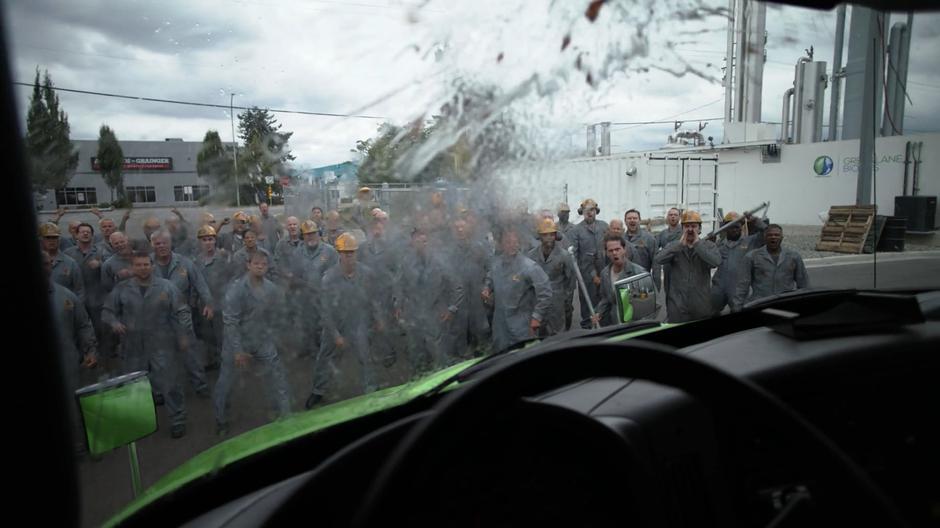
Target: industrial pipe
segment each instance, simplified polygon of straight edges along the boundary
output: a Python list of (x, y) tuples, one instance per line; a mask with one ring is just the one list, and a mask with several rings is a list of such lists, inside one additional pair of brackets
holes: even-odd
[(784, 92), (783, 99), (783, 103), (781, 127), (781, 143), (789, 143), (789, 124), (791, 103), (791, 99), (794, 93), (794, 88), (790, 87)]
[(839, 111), (839, 104), (841, 96), (842, 60), (846, 11), (846, 6), (842, 3), (837, 9), (837, 16), (833, 65), (832, 85), (830, 106), (829, 125), (829, 132), (828, 137), (829, 141), (835, 141), (837, 138)]

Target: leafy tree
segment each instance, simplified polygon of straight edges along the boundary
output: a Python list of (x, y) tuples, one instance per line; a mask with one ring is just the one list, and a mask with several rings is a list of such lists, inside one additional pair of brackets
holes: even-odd
[(208, 130), (205, 135), (201, 149), (197, 156), (197, 174), (210, 181), (213, 191), (213, 199), (227, 203), (235, 203), (234, 162), (232, 148), (224, 145), (218, 132), (214, 130)]
[(499, 94), (495, 89), (480, 87), (457, 81), (454, 98), (440, 108), (441, 112), (430, 120), (400, 127), (387, 123), (380, 125), (376, 138), (358, 141), (355, 150), (362, 157), (358, 173), (360, 182), (376, 183), (405, 181), (412, 182), (429, 182), (441, 179), (458, 182), (470, 182), (497, 169), (504, 162), (533, 156), (527, 145), (524, 128), (518, 124), (510, 112), (499, 106)]
[[(265, 176), (289, 176), (291, 172), (288, 162), (295, 159), (290, 150), (289, 141), (294, 132), (281, 132), (282, 127), (267, 109), (253, 107), (238, 115), (239, 123), (238, 128), (240, 137), (244, 142), (244, 147), (238, 153), (239, 178), (245, 177), (244, 182), (252, 186), (257, 194), (262, 195), (266, 192), (267, 185), (264, 181)], [(280, 186), (276, 177), (273, 191), (280, 192)]]
[(123, 164), (124, 158), (122, 150), (115, 134), (107, 125), (102, 125), (99, 131), (97, 158), (99, 169), (103, 179), (111, 190), (111, 198), (114, 202), (115, 190), (119, 200), (123, 202), (125, 198), (123, 179)]
[(71, 178), (78, 163), (78, 153), (69, 140), (70, 128), (67, 115), (59, 106), (59, 100), (48, 72), (45, 72), (42, 86), (40, 86), (39, 71), (37, 67), (34, 84), (27, 115), (27, 131), (25, 140), (33, 189), (37, 192), (44, 194), (50, 189), (63, 188)]

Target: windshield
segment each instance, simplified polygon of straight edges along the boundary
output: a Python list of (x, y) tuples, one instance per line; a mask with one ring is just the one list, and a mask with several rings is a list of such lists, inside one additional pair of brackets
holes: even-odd
[[(858, 6), (821, 11), (749, 1), (383, 1), (77, 1), (6, 1), (6, 30), (48, 287), (58, 331), (70, 391), (134, 372), (146, 372), (160, 429), (137, 440), (141, 486), (148, 487), (197, 454), (248, 431), (261, 430), (239, 453), (405, 401), (481, 358), (542, 338), (638, 321), (681, 323), (745, 310), (751, 302), (794, 290), (825, 288), (938, 288), (936, 201), (940, 185), (929, 159), (940, 145), (939, 14), (877, 13)], [(88, 416), (72, 408), (83, 495), (83, 525), (98, 525), (131, 501), (124, 430), (120, 448), (88, 453)]]

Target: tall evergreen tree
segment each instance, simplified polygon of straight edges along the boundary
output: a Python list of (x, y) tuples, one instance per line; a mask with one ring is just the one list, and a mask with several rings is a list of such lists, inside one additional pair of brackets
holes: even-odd
[(39, 72), (37, 67), (34, 84), (27, 115), (26, 148), (29, 160), (30, 173), (34, 191), (44, 194), (47, 190), (62, 188), (67, 184), (73, 174), (78, 162), (78, 153), (69, 140), (70, 127), (66, 113), (62, 110), (50, 76), (46, 70), (41, 86)]

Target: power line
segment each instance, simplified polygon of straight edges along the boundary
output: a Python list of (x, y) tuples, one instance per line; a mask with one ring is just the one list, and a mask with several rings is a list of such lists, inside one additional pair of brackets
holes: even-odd
[[(249, 110), (249, 107), (185, 101), (118, 94), (91, 91), (58, 87), (53, 86), (52, 89), (58, 91), (81, 94), (132, 100), (203, 107), (237, 110)], [(320, 112), (295, 110), (275, 109), (267, 109), (268, 111), (276, 113), (307, 115), (333, 117), (338, 117), (368, 119), (386, 119), (382, 116)], [(32, 88), (34, 83), (13, 82), (14, 85), (24, 86)]]
[[(674, 124), (676, 120), (671, 120), (646, 121), (628, 122), (621, 122), (611, 123), (611, 125), (633, 125), (638, 126), (642, 125), (663, 124)], [(722, 117), (716, 117), (712, 118), (692, 118), (687, 120), (692, 121), (698, 121), (702, 122), (711, 121), (720, 121), (725, 119)], [(625, 130), (623, 129), (617, 129), (620, 130)]]
[[(626, 122), (610, 123), (613, 125), (632, 125), (628, 127), (620, 130), (624, 130), (638, 126), (650, 124), (669, 124), (673, 123), (672, 119), (694, 111), (702, 109), (717, 103), (723, 101), (724, 97), (723, 97), (697, 107), (689, 109), (673, 115), (665, 117), (655, 121), (637, 122)], [(723, 116), (718, 118), (696, 119), (691, 119), (695, 121), (709, 121), (724, 120)]]

